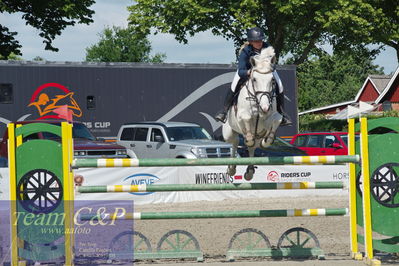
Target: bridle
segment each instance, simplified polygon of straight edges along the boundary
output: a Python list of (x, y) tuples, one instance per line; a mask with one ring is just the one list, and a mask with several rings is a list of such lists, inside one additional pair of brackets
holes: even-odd
[[(267, 97), (270, 104), (270, 108), (271, 108), (273, 95), (273, 89), (270, 91), (255, 91), (255, 88), (253, 80), (253, 72), (255, 71), (261, 74), (268, 74), (273, 72), (273, 69), (268, 71), (263, 72), (255, 68), (254, 70), (254, 68), (250, 70), (250, 77), (248, 81), (245, 86), (248, 94), (249, 96), (245, 99), (251, 102), (255, 102), (255, 105), (257, 109), (255, 128), (255, 138), (261, 137), (261, 134), (258, 135), (257, 131), (258, 127), (260, 112), (265, 113), (261, 107), (260, 108), (260, 104), (262, 97)], [(252, 82), (252, 86), (253, 92), (249, 89), (249, 82)]]
[[(260, 108), (260, 104), (262, 97), (267, 97), (270, 104), (272, 101), (272, 91), (255, 91), (252, 75), (254, 71), (258, 72), (262, 74), (267, 74), (272, 73), (272, 69), (271, 71), (261, 72), (255, 69), (256, 70), (251, 70), (250, 75), (250, 77), (248, 81), (252, 83), (253, 92), (251, 91), (250, 90), (248, 84), (246, 84), (246, 89), (249, 96), (245, 98), (247, 99), (247, 100), (255, 102), (257, 109), (262, 111), (263, 112), (262, 108)], [(259, 96), (260, 94), (260, 98)]]

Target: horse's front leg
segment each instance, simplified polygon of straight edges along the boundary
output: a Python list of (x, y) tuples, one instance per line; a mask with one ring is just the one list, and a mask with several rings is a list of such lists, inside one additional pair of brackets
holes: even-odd
[(242, 115), (239, 123), (243, 132), (243, 135), (245, 139), (245, 145), (248, 147), (253, 147), (255, 144), (255, 140), (254, 129), (251, 122), (252, 119), (250, 115)]
[[(236, 165), (228, 165), (227, 172), (228, 175), (233, 176), (236, 174)], [(237, 142), (233, 142), (232, 149), (232, 155), (230, 155), (234, 158), (236, 156), (238, 143), (239, 142), (238, 135), (237, 136)]]
[[(246, 171), (244, 175), (244, 179), (248, 181), (252, 180), (255, 172), (256, 166), (252, 165), (248, 165)], [(254, 155), (255, 147), (248, 147), (249, 157), (254, 157)]]
[[(235, 157), (237, 152), (237, 147), (239, 143), (239, 141), (238, 134), (228, 125), (230, 124), (224, 124), (222, 130), (224, 140), (229, 143), (232, 144), (232, 152), (231, 157)], [(236, 171), (236, 165), (228, 165), (227, 172), (228, 175), (233, 176), (235, 175)]]
[(269, 118), (271, 124), (271, 128), (269, 129), (269, 133), (267, 133), (261, 142), (261, 147), (266, 148), (273, 144), (273, 143), (275, 139), (275, 134), (282, 120), (282, 116), (279, 113), (275, 112), (272, 116), (270, 120)]

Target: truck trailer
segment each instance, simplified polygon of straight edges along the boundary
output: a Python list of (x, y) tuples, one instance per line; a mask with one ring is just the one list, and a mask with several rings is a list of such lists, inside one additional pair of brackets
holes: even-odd
[[(216, 138), (220, 137), (222, 123), (215, 121), (213, 115), (222, 108), (225, 95), (235, 74), (236, 68), (235, 64), (186, 64), (114, 63), (72, 62), (25, 61), (4, 61), (0, 62), (0, 132), (2, 136), (6, 126), (10, 121), (45, 119), (60, 119), (59, 109), (66, 106), (68, 113), (73, 119), (85, 123), (95, 136), (105, 138), (115, 138), (121, 125), (127, 123), (143, 121), (170, 121), (191, 122), (199, 124), (213, 134)], [(289, 65), (277, 66), (277, 71), (284, 85), (285, 97), (285, 108), (293, 121), (293, 125), (279, 128), (278, 135), (293, 135), (297, 133), (297, 86), (295, 66)]]

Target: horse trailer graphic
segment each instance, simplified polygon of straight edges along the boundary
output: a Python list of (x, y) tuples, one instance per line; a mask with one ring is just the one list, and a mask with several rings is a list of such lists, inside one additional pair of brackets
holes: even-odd
[[(5, 130), (7, 122), (14, 121), (41, 119), (48, 117), (58, 117), (54, 112), (59, 106), (66, 105), (74, 120), (83, 121), (96, 137), (115, 138), (122, 123), (146, 121), (174, 121), (191, 122), (199, 124), (216, 137), (221, 135), (221, 123), (213, 119), (213, 115), (222, 107), (226, 91), (229, 87), (236, 70), (236, 65), (218, 64), (154, 64), (132, 63), (44, 62), (16, 61), (0, 61), (0, 135)], [(277, 71), (284, 85), (286, 110), (293, 120), (293, 126), (280, 128), (277, 135), (292, 135), (297, 133), (297, 87), (295, 66), (278, 66)]]

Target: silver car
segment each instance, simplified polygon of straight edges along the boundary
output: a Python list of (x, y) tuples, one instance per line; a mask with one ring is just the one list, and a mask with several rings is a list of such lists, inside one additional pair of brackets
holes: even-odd
[(232, 145), (221, 141), (213, 140), (211, 136), (205, 129), (194, 123), (174, 122), (139, 122), (137, 123), (131, 123), (122, 125), (118, 132), (117, 143), (133, 151), (138, 158), (188, 158), (192, 159), (197, 158), (209, 158), (232, 157)]

